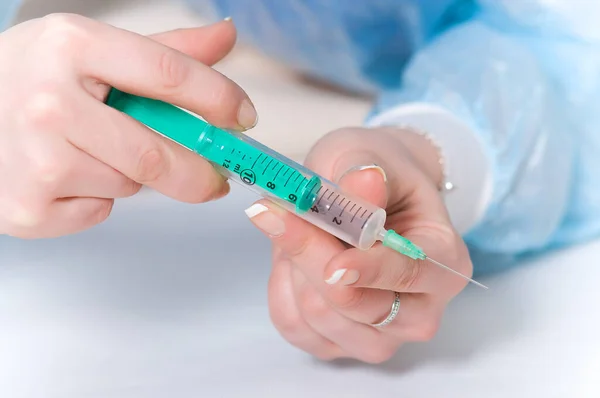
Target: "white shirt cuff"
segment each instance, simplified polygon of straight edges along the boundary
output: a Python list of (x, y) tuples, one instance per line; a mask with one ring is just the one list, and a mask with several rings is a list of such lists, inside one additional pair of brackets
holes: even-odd
[(413, 128), (427, 133), (440, 147), (444, 161), (445, 171), (448, 181), (452, 183), (455, 188), (446, 194), (444, 198), (452, 223), (460, 234), (467, 234), (484, 216), (492, 197), (492, 167), (484, 149), (484, 145), (480, 139), (467, 124), (451, 113), (444, 109), (427, 103), (412, 103), (399, 105), (376, 116), (367, 123), (367, 127), (390, 126)]

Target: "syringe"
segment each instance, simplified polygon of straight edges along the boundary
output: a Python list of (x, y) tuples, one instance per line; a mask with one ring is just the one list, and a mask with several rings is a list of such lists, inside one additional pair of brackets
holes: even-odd
[(189, 112), (164, 102), (125, 93), (113, 88), (106, 101), (108, 105), (132, 117), (161, 135), (198, 154), (210, 162), (224, 176), (285, 208), (303, 219), (343, 241), (362, 250), (368, 250), (378, 241), (398, 252), (415, 260), (427, 260), (483, 288), (487, 287), (460, 273), (428, 257), (422, 249), (392, 230), (385, 230), (386, 215), (385, 209), (343, 193), (337, 185), (254, 140), (242, 133), (225, 131), (209, 124)]

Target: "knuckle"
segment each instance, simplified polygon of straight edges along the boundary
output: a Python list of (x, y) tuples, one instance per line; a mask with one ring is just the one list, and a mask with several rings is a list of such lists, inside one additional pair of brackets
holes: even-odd
[(103, 200), (97, 207), (93, 215), (93, 225), (99, 224), (105, 221), (110, 215), (114, 204), (114, 200)]
[(47, 206), (39, 202), (32, 202), (25, 204), (21, 203), (17, 203), (13, 206), (11, 206), (10, 211), (5, 213), (5, 215), (12, 230), (19, 231), (26, 231), (38, 227), (43, 224), (47, 216)]
[(325, 318), (329, 315), (331, 310), (329, 306), (320, 294), (310, 289), (306, 289), (301, 295), (299, 300), (300, 304), (301, 312), (314, 319), (321, 319)]
[(67, 128), (70, 116), (68, 111), (69, 107), (63, 97), (59, 95), (57, 90), (38, 90), (26, 99), (21, 111), (21, 121), (26, 127), (35, 131), (53, 131), (60, 132)]
[(391, 277), (391, 284), (394, 288), (395, 291), (410, 291), (418, 282), (421, 276), (422, 267), (416, 260), (409, 260), (404, 267), (380, 267), (375, 278), (377, 284), (385, 285), (389, 285), (390, 281), (385, 279), (390, 278), (388, 272), (392, 272)]
[(223, 82), (218, 80), (210, 94), (206, 108), (205, 114), (206, 118), (218, 120), (223, 118), (223, 114), (230, 115), (237, 122), (237, 106), (239, 103), (240, 96), (241, 91), (236, 87), (234, 83), (227, 80)]
[(151, 147), (151, 148), (143, 150), (141, 154), (138, 158), (136, 169), (134, 172), (133, 180), (141, 184), (148, 184), (157, 181), (160, 177), (168, 172), (168, 163), (164, 151), (157, 147)]
[[(295, 260), (300, 260), (304, 254), (308, 251), (309, 247), (313, 246), (313, 241), (309, 237), (305, 236), (300, 236), (296, 239), (285, 239), (287, 240), (281, 244), (285, 249), (286, 253), (290, 259)], [(301, 263), (301, 261), (298, 262)]]
[(88, 40), (89, 36), (84, 24), (85, 18), (79, 15), (58, 13), (59, 14), (51, 14), (43, 18), (44, 26), (40, 38), (43, 45), (44, 49), (52, 51), (56, 55), (74, 54), (84, 46)]
[(342, 357), (342, 356), (338, 349), (332, 345), (332, 347), (329, 347), (321, 349), (314, 353), (313, 355), (318, 359), (325, 362), (329, 362), (333, 361)]
[(187, 197), (187, 202), (196, 203), (204, 203), (217, 198), (220, 192), (223, 192), (229, 186), (225, 186), (226, 182), (219, 177), (218, 183), (208, 177), (199, 185), (197, 189), (190, 193), (186, 187), (182, 187), (182, 193), (181, 197)]
[[(331, 174), (338, 168), (337, 162), (343, 157), (341, 155), (357, 151), (365, 152), (365, 129), (359, 128), (346, 128), (348, 127), (334, 130), (328, 133), (321, 138), (317, 142), (311, 149), (305, 161), (307, 168), (323, 170), (320, 173)], [(335, 156), (332, 156), (332, 150), (335, 150)]]
[(286, 338), (291, 343), (297, 342), (299, 340), (297, 336), (301, 328), (300, 327), (301, 323), (300, 319), (294, 316), (290, 316), (284, 313), (277, 311), (271, 311), (271, 319), (276, 328), (282, 336)]
[(366, 289), (362, 289), (332, 288), (328, 293), (328, 300), (334, 305), (338, 308), (342, 310), (347, 310), (354, 309), (360, 307), (365, 300), (367, 292)]
[(322, 139), (323, 143), (340, 145), (349, 146), (354, 148), (356, 144), (362, 144), (364, 143), (363, 139), (365, 135), (365, 130), (360, 128), (349, 128), (339, 128), (332, 131), (325, 135)]
[(135, 181), (125, 177), (122, 180), (121, 187), (121, 191), (123, 196), (126, 197), (132, 196), (136, 194), (140, 191), (142, 187), (141, 184), (140, 184)]
[(395, 357), (396, 349), (385, 344), (375, 344), (369, 348), (369, 350), (365, 351), (361, 359), (366, 362), (372, 364), (381, 364), (386, 362)]
[(159, 64), (159, 71), (162, 83), (165, 89), (170, 90), (176, 89), (182, 86), (187, 81), (191, 71), (191, 67), (189, 63), (184, 60), (175, 50), (169, 49), (165, 49), (160, 57)]
[(422, 323), (416, 326), (413, 339), (418, 342), (427, 342), (432, 340), (436, 336), (439, 329), (439, 321), (434, 319)]
[(55, 156), (51, 155), (49, 156), (41, 156), (30, 160), (31, 174), (34, 181), (38, 182), (45, 192), (50, 193), (54, 192), (68, 172), (68, 167), (62, 160)]
[(271, 320), (276, 328), (282, 336), (289, 340), (294, 340), (300, 329), (301, 329), (302, 321), (296, 312), (292, 311), (288, 311), (286, 307), (283, 303), (278, 293), (280, 290), (279, 281), (272, 276), (269, 281), (268, 290), (269, 301), (268, 299), (269, 315)]

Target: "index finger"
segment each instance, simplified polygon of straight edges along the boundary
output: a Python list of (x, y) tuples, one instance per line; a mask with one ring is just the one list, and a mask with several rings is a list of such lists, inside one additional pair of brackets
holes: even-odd
[[(353, 278), (351, 285), (357, 287), (380, 289), (408, 293), (427, 293), (446, 298), (450, 298), (456, 295), (467, 283), (465, 279), (425, 260), (416, 260), (403, 255), (381, 245), (377, 245), (368, 251), (361, 251), (357, 249), (352, 249), (333, 257), (325, 269), (324, 278), (331, 278), (336, 275), (343, 275), (335, 280), (342, 279), (348, 271), (352, 271)], [(449, 245), (442, 241), (421, 235), (412, 235), (410, 240), (432, 250), (425, 250), (430, 253), (440, 253), (447, 266), (470, 278), (472, 273), (472, 268), (465, 247), (462, 251), (459, 245)]]
[(92, 21), (87, 21), (96, 34), (90, 39), (94, 41), (84, 49), (82, 60), (83, 73), (125, 92), (132, 94), (164, 101), (188, 110), (201, 116), (210, 123), (223, 128), (238, 129), (248, 129), (255, 126), (257, 119), (256, 110), (245, 92), (237, 84), (213, 69), (174, 49), (141, 35)]

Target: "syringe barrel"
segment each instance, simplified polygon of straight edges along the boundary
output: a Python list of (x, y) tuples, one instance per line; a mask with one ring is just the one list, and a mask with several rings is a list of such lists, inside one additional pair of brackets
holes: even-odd
[(242, 133), (225, 131), (210, 125), (206, 125), (193, 148), (193, 150), (211, 162), (219, 172), (231, 180), (253, 191), (262, 196), (272, 200), (289, 210), (299, 214), (304, 214), (311, 208), (316, 199), (316, 192), (320, 186), (320, 179), (312, 173), (308, 174), (306, 170), (301, 170), (298, 164), (286, 158)]
[(344, 194), (337, 185), (319, 176), (315, 173), (241, 133), (222, 130), (177, 107), (160, 101), (131, 95), (112, 89), (107, 100), (107, 104), (127, 114), (160, 134), (197, 153), (212, 163), (217, 170), (229, 179), (276, 203), (300, 217), (351, 245), (363, 250), (370, 248), (376, 241), (385, 224), (386, 211), (366, 201)]
[(316, 201), (309, 211), (299, 216), (311, 223), (351, 245), (363, 250), (369, 249), (378, 239), (379, 234), (384, 230), (386, 219), (386, 214), (385, 210), (371, 203), (344, 193), (336, 184), (321, 178), (321, 186), (318, 191)]
[(345, 193), (335, 184), (321, 177), (312, 171), (241, 133), (223, 131), (210, 126), (201, 135), (194, 150), (211, 161), (223, 175), (264, 197), (269, 199), (323, 230), (356, 247), (365, 250), (371, 247), (377, 239), (378, 234), (384, 227), (386, 214), (384, 210), (368, 202), (352, 197)]

